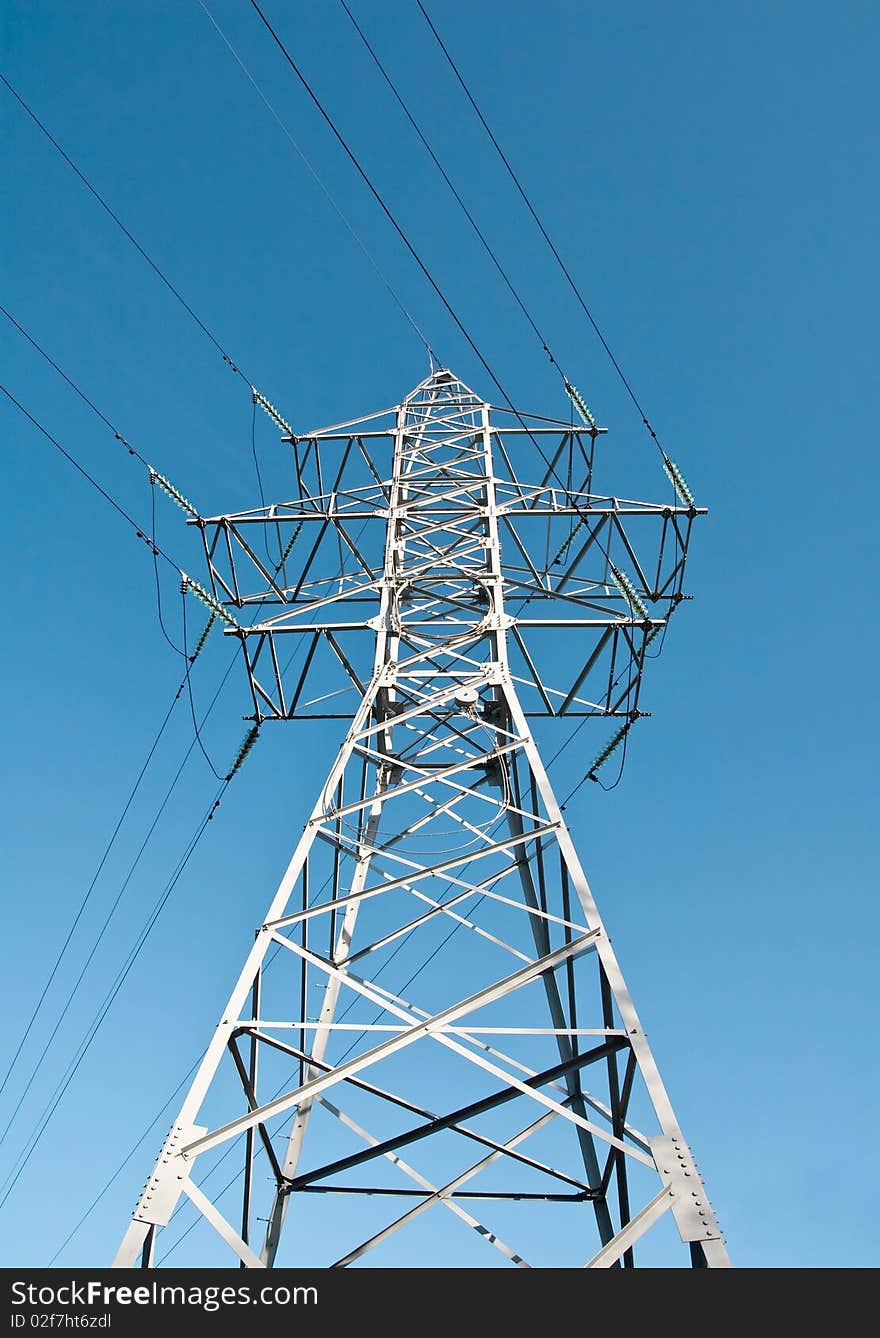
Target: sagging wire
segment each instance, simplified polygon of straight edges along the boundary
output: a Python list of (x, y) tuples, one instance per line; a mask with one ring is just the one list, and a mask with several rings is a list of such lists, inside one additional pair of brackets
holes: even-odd
[[(568, 794), (560, 805), (560, 810), (565, 811), (567, 805), (578, 792), (588, 779), (596, 783), (605, 791), (609, 792), (613, 790), (620, 784), (624, 772), (629, 732), (638, 717), (629, 719), (597, 757), (590, 768)], [(615, 781), (610, 785), (604, 785), (596, 773), (617, 749), (622, 742), (623, 748), (619, 770)]]
[(195, 738), (204, 757), (216, 779), (228, 782), (240, 769), (254, 745), (259, 733), (259, 724), (255, 724), (247, 734), (240, 747), (229, 772), (224, 777), (216, 769), (204, 746), (196, 717), (190, 674), (190, 669), (206, 643), (212, 627), (218, 616), (213, 610), (191, 657), (187, 652), (187, 622), (186, 595), (191, 583), (187, 578), (181, 581), (182, 617), (184, 648), (187, 663), (185, 677)]
[[(197, 652), (190, 658), (188, 650), (187, 613), (187, 602), (186, 597), (189, 584), (187, 579), (183, 578), (180, 585), (182, 616), (183, 653), (185, 661), (185, 678), (192, 722), (195, 738), (203, 757), (217, 781), (223, 778), (214, 765), (204, 745), (196, 716), (190, 673), (191, 665), (195, 659)], [(210, 628), (210, 622), (200, 638), (200, 647), (206, 642)], [(216, 614), (211, 610), (211, 619), (215, 618)]]
[[(183, 622), (184, 646), (182, 652), (170, 638), (165, 627), (161, 606), (161, 596), (158, 572), (158, 556), (162, 557), (181, 577), (181, 592), (184, 597), (188, 585), (208, 608), (210, 613), (238, 628), (238, 623), (218, 601), (196, 582), (189, 578), (158, 544), (156, 536), (155, 484), (159, 484), (178, 506), (194, 518), (198, 515), (195, 509), (173, 484), (149, 466), (151, 489), (152, 523), (153, 529), (152, 538), (145, 535), (134, 520), (115, 500), (42, 425), (37, 419), (33, 417), (5, 387), (0, 386), (4, 394), (75, 467), (134, 529), (138, 537), (150, 546), (155, 571), (159, 622), (166, 640), (171, 648), (184, 659), (186, 666), (185, 676), (194, 728), (200, 749), (216, 778), (221, 779), (203, 746), (195, 716), (190, 679), (191, 662), (186, 645), (186, 614), (185, 601)], [(205, 642), (200, 637), (199, 651)]]
[(349, 8), (345, 0), (338, 0), (341, 6), (423, 146), (461, 209), (492, 263), (511, 294), (552, 365), (559, 373), (572, 404), (585, 425), (594, 432), (597, 428), (596, 420), (578, 389), (569, 380), (521, 296), (455, 185), (444, 168), (393, 80)]
[(154, 572), (158, 620), (162, 634), (167, 643), (172, 650), (186, 661), (186, 651), (177, 646), (170, 636), (165, 625), (162, 607), (161, 586), (158, 565), (157, 530), (157, 517), (155, 487), (156, 475), (151, 472), (150, 479), (151, 487), (150, 491), (151, 503), (151, 524), (150, 543)]
[[(152, 488), (159, 487), (175, 505), (179, 507), (188, 518), (199, 520), (199, 513), (189, 499), (138, 450), (113, 422), (6, 308), (0, 304), (0, 312), (104, 425), (113, 433), (115, 439), (129, 455), (137, 459), (145, 468)], [(136, 530), (137, 536), (150, 546), (154, 561), (159, 555), (182, 575), (178, 566), (158, 546), (155, 540), (155, 509), (153, 513), (153, 538), (143, 534), (137, 524), (101, 486), (47, 431), (10, 393), (4, 389), (8, 398), (62, 453)], [(252, 393), (279, 425), (289, 428), (288, 424), (261, 393), (251, 386)], [(261, 477), (257, 465), (258, 483), (263, 498)]]
[[(653, 627), (647, 636), (643, 650), (643, 658), (658, 659), (663, 652), (669, 622), (673, 614), (688, 597), (679, 595), (671, 604), (662, 627)], [(652, 655), (647, 655), (647, 648), (660, 634), (660, 643), (656, 651)]]
[(253, 387), (253, 406), (251, 430), (251, 448), (261, 507), (264, 511), (266, 506), (264, 489), (256, 446), (256, 425), (257, 391)]

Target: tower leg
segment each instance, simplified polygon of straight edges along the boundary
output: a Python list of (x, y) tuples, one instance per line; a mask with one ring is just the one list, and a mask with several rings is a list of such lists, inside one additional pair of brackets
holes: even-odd
[(190, 1178), (198, 1152), (190, 1151), (190, 1143), (206, 1131), (195, 1123), (203, 1102), (231, 1040), (240, 1030), (247, 1030), (252, 1019), (242, 1017), (249, 996), (253, 992), (278, 921), (282, 920), (304, 869), (329, 801), (351, 758), (356, 738), (372, 715), (378, 683), (369, 687), (290, 861), (218, 1025), (152, 1173), (135, 1208), (133, 1218), (114, 1260), (114, 1267), (134, 1267), (140, 1254), (146, 1267), (152, 1266), (156, 1227), (166, 1227)]

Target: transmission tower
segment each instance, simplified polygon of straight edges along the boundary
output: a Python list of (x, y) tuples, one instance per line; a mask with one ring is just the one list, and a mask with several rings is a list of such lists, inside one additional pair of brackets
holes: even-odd
[[(297, 437), (287, 430), (296, 468), (297, 500), (243, 513), (191, 520), (202, 533), (212, 586), (200, 591), (244, 648), (256, 723), (296, 719), (349, 720), (347, 731), (125, 1235), (115, 1264), (150, 1267), (163, 1260), (156, 1243), (184, 1195), (211, 1249), (244, 1266), (439, 1263), (539, 1266), (727, 1265), (726, 1249), (697, 1167), (676, 1119), (533, 735), (533, 717), (600, 717), (611, 732), (593, 767), (599, 767), (637, 721), (644, 654), (681, 600), (688, 541), (697, 509), (675, 467), (676, 504), (656, 505), (598, 495), (591, 479), (600, 429), (573, 388), (585, 425), (492, 409), (447, 370), (438, 370), (393, 410)], [(240, 1209), (220, 1211), (237, 1164)], [(530, 482), (520, 477), (528, 453), (541, 463)], [(266, 1186), (259, 1228), (255, 1200)]]

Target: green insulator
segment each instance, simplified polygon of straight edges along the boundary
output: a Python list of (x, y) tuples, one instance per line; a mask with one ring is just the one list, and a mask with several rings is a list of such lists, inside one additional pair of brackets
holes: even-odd
[(586, 522), (583, 516), (577, 522), (565, 540), (560, 547), (551, 565), (555, 565), (559, 563), (567, 551), (573, 540), (577, 532)]
[(196, 509), (170, 481), (156, 471), (151, 471), (151, 482), (158, 483), (165, 493), (185, 512), (194, 518), (198, 518), (198, 513)]
[(694, 505), (694, 497), (678, 467), (672, 460), (664, 456), (663, 468), (674, 488), (677, 495), (684, 505), (690, 507)]
[(239, 625), (235, 619), (219, 601), (195, 580), (191, 577), (185, 576), (186, 583), (196, 597), (207, 607), (209, 611), (229, 625), (237, 628)]
[(212, 611), (204, 628), (197, 642), (193, 653), (190, 658), (192, 662), (198, 657), (205, 645), (215, 622), (217, 619), (217, 614)]
[(594, 761), (587, 774), (594, 775), (598, 770), (611, 756), (616, 750), (623, 740), (630, 727), (631, 722), (627, 721), (617, 732), (599, 754)]
[(585, 401), (577, 388), (566, 380), (565, 384), (567, 392), (573, 404), (585, 425), (590, 428), (595, 428), (596, 424), (595, 420)]
[(650, 617), (649, 610), (635, 589), (632, 583), (626, 574), (618, 569), (612, 564), (611, 569), (613, 581), (618, 590), (630, 605), (634, 613), (638, 614), (641, 618), (646, 619)]
[(281, 556), (279, 563), (280, 568), (286, 561), (296, 542), (303, 527), (304, 521), (300, 521), (296, 526)]
[(273, 405), (256, 388), (252, 386), (252, 390), (254, 402), (259, 404), (270, 418), (287, 435), (293, 437), (295, 435), (291, 427)]
[(230, 779), (239, 771), (251, 750), (259, 734), (259, 725), (254, 725), (250, 730), (243, 741), (227, 778)]

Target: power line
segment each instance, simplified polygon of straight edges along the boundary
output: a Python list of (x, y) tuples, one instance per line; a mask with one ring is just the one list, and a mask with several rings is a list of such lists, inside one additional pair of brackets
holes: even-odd
[[(142, 454), (72, 377), (65, 371), (46, 349), (16, 318), (10, 311), (0, 304), (0, 312), (100, 421), (113, 433), (115, 440), (122, 445), (130, 456), (136, 458), (148, 472), (150, 484), (154, 485), (162, 477), (147, 458)], [(157, 557), (161, 554), (156, 542), (156, 518), (155, 495), (154, 490), (151, 499), (151, 534), (146, 540), (151, 549), (155, 575), (158, 619), (163, 635), (171, 648), (178, 654), (183, 654), (171, 639), (165, 627), (162, 609)], [(180, 574), (176, 563), (172, 563), (176, 571)], [(145, 537), (136, 526), (140, 537)]]
[(205, 14), (263, 103), (269, 111), (348, 232), (368, 261), (382, 284), (424, 346), (432, 363), (437, 357), (424, 333), (371, 253), (366, 244), (354, 228), (314, 166), (266, 95), (247, 65), (204, 1), (196, 0)]
[[(181, 505), (185, 501), (175, 488), (157, 471), (149, 460), (140, 452), (72, 377), (64, 370), (30, 332), (0, 303), (0, 312), (66, 383), (91, 411), (114, 435), (115, 439), (123, 445), (130, 456), (134, 457), (147, 469), (151, 486), (151, 531), (147, 538), (136, 525), (136, 533), (150, 545), (154, 570), (158, 621), (164, 638), (172, 650), (187, 661), (188, 657), (172, 640), (165, 625), (162, 608), (161, 588), (157, 560), (158, 556), (166, 557), (157, 544), (157, 520), (155, 498), (155, 486), (157, 482)], [(263, 496), (262, 481), (256, 456), (256, 446), (254, 441), (253, 449), (261, 500)], [(183, 577), (178, 564), (170, 562), (177, 575)], [(194, 516), (196, 510), (187, 503), (184, 509)], [(108, 496), (97, 482), (87, 475), (104, 496)], [(36, 420), (28, 415), (37, 426)]]
[(418, 7), (442, 51), (475, 113), (491, 141), (514, 184), (557, 262), (568, 283), (639, 414), (644, 425), (666, 460), (666, 454), (653, 427), (627, 378), (586, 302), (569, 269), (547, 231), (532, 202), (475, 100), (471, 91), (423, 5), (421, 0), (416, 0)]
[(513, 412), (513, 406), (500, 382), (430, 271), (355, 154), (292, 57), (286, 46), (261, 9), (256, 0), (249, 1), (309, 97), (414, 260), (457, 327)]
[[(156, 554), (161, 556), (183, 581), (183, 573), (179, 565), (155, 542), (155, 524), (152, 538), (146, 536), (137, 523), (130, 515), (48, 430), (18, 401), (6, 387), (0, 384), (0, 390), (43, 435), (111, 505), (135, 531), (137, 537), (144, 541), (150, 547), (155, 565)], [(193, 722), (196, 739), (213, 771), (214, 769), (203, 747), (193, 710)], [(174, 651), (178, 649), (170, 640), (162, 622), (161, 605), (159, 603), (159, 621), (166, 638)], [(190, 703), (192, 708), (191, 690), (189, 680), (189, 661), (186, 655), (187, 667), (185, 682), (190, 691)], [(156, 573), (158, 595), (158, 573)]]
[[(27, 1081), (19, 1094), (19, 1099), (0, 1136), (0, 1146), (4, 1142), (26, 1098), (67, 1015), (75, 997), (117, 910), (154, 832), (196, 744), (194, 736), (158, 808), (109, 910), (102, 922), (101, 927), (56, 1019), (40, 1055), (32, 1067)], [(228, 678), (237, 657), (233, 656), (205, 714), (205, 720), (212, 710)]]
[(58, 1247), (46, 1266), (51, 1267), (63, 1251), (76, 1235), (95, 1208), (113, 1184), (162, 1116), (165, 1111), (195, 1071), (201, 1059), (201, 1055), (191, 1067), (118, 1166), (64, 1240)]
[(556, 367), (567, 386), (567, 379), (558, 362), (521, 296), (455, 185), (444, 168), (379, 57), (355, 18), (345, 0), (338, 0), (382, 76), (429, 156), (460, 207), (493, 264), (501, 277), (548, 357), (551, 364)]
[(99, 192), (32, 109), (4, 75), (0, 72), (0, 79), (19, 104), (76, 175), (82, 183), (135, 248), (161, 281), (211, 342), (232, 371), (250, 386), (250, 382), (241, 368), (228, 354), (220, 342), (183, 296), (179, 290), (146, 251)]
[(25, 1044), (77, 927), (89, 901), (92, 893), (146, 772), (148, 766), (153, 757), (184, 686), (183, 679), (170, 704), (127, 799), (85, 894), (81, 901), (64, 941), (49, 974), (0, 1085), (0, 1095), (4, 1091), (9, 1078)]
[(51, 356), (47, 351), (20, 323), (10, 311), (0, 304), (0, 312), (19, 332), (102, 422), (113, 432), (117, 441), (126, 448), (129, 454), (135, 457), (151, 472), (153, 468), (149, 461), (142, 455), (80, 387)]
[[(238, 377), (254, 391), (253, 385), (237, 363), (232, 359), (212, 332), (187, 301), (179, 290), (144, 249), (101, 194), (97, 190), (32, 109), (1, 72), (0, 79), (20, 105), (105, 211), (121, 230), (159, 278), (220, 353), (223, 360)], [(152, 466), (131, 445), (112, 423), (5, 309), (0, 305), (0, 310), (20, 331), (76, 392), (115, 434), (118, 440), (124, 445), (152, 471)], [(262, 482), (255, 454), (258, 483), (262, 494)]]
[(124, 964), (84, 1036), (75, 1056), (32, 1130), (32, 1137), (26, 1153), (0, 1190), (0, 1210), (4, 1206), (30, 1159), (40, 1142), (62, 1098), (84, 1059), (113, 1002), (144, 946), (157, 920), (189, 862), (217, 808), (231, 779), (231, 774), (222, 783), (211, 805), (200, 822), (185, 852), (144, 924)]
[[(184, 653), (173, 641), (165, 625), (162, 607), (161, 586), (158, 568), (158, 556), (164, 556), (157, 544), (157, 518), (155, 496), (155, 486), (157, 482), (181, 505), (185, 501), (175, 488), (156, 470), (148, 459), (136, 448), (113, 422), (34, 337), (21, 324), (6, 308), (0, 305), (0, 312), (66, 383), (98, 419), (113, 433), (116, 440), (125, 447), (129, 455), (136, 458), (147, 470), (151, 487), (151, 524), (150, 535), (146, 538), (151, 550), (154, 571), (158, 622), (164, 638), (174, 652), (184, 658)], [(193, 516), (197, 513), (187, 502), (185, 509)], [(179, 577), (182, 573), (177, 564), (171, 563)], [(262, 484), (257, 465), (257, 473), (262, 495)], [(256, 450), (254, 444), (254, 456), (256, 464)], [(139, 537), (144, 537), (138, 528)]]
[(181, 570), (177, 563), (156, 545), (152, 545), (149, 538), (134, 519), (121, 505), (95, 478), (20, 402), (4, 385), (0, 384), (0, 390), (7, 398), (69, 462), (116, 511), (134, 531), (137, 537), (153, 549), (180, 575)]

